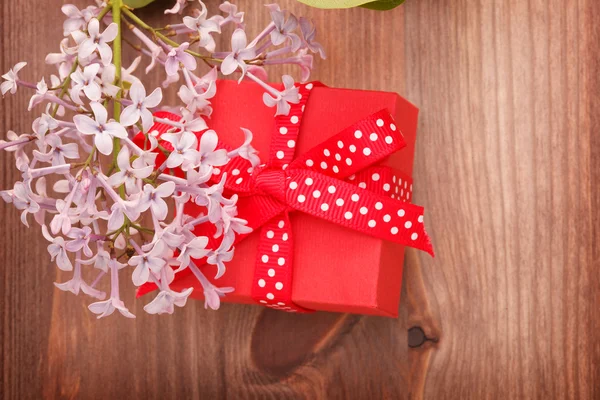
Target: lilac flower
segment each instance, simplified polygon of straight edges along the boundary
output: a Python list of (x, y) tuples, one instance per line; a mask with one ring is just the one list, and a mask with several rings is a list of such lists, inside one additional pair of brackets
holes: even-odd
[(143, 310), (150, 314), (162, 314), (166, 313), (171, 314), (174, 312), (174, 306), (183, 307), (186, 303), (189, 296), (192, 292), (194, 288), (189, 288), (181, 292), (176, 292), (169, 289), (160, 291), (153, 301), (146, 305)]
[(70, 192), (64, 200), (57, 198), (55, 206), (58, 212), (53, 218), (50, 224), (51, 233), (56, 234), (61, 230), (63, 234), (67, 234), (71, 228), (71, 219), (69, 215), (70, 207), (75, 194), (79, 187), (80, 183), (79, 181), (76, 181), (72, 188)]
[(232, 287), (225, 287), (219, 288), (211, 284), (204, 289), (205, 303), (205, 309), (209, 307), (213, 310), (217, 311), (220, 307), (221, 298), (225, 296), (228, 293), (234, 292), (235, 289)]
[(40, 206), (32, 197), (33, 194), (27, 185), (22, 182), (16, 182), (13, 191), (12, 202), (18, 210), (23, 210), (21, 216), (21, 220), (23, 224), (29, 227), (27, 220), (27, 214), (30, 213), (35, 214), (40, 210)]
[(78, 145), (75, 143), (71, 143), (63, 144), (61, 138), (54, 134), (48, 134), (43, 141), (51, 147), (48, 152), (44, 153), (34, 150), (33, 153), (38, 160), (50, 163), (54, 166), (65, 164), (65, 158), (74, 159), (79, 158)]
[(130, 126), (136, 124), (141, 117), (143, 130), (147, 131), (153, 126), (153, 120), (152, 113), (149, 109), (153, 108), (158, 106), (162, 100), (162, 90), (157, 88), (147, 97), (145, 88), (141, 82), (137, 81), (130, 88), (129, 95), (133, 103), (124, 109), (121, 115), (121, 123), (125, 126)]
[(170, 9), (165, 10), (164, 14), (181, 14), (183, 11), (187, 6), (187, 1), (189, 0), (176, 0), (176, 2), (174, 6)]
[(300, 16), (299, 22), (300, 26), (303, 36), (303, 40), (308, 49), (314, 53), (318, 52), (321, 58), (324, 59), (326, 58), (326, 54), (324, 49), (322, 45), (315, 41), (316, 29), (312, 23), (306, 18)]
[(109, 316), (114, 313), (115, 310), (117, 310), (124, 316), (128, 318), (135, 318), (135, 315), (130, 312), (125, 306), (123, 301), (118, 298), (111, 296), (108, 300), (96, 302), (89, 305), (88, 308), (91, 312), (98, 315), (97, 317), (98, 319)]
[(36, 86), (36, 92), (30, 99), (29, 105), (28, 107), (28, 111), (30, 111), (36, 106), (40, 104), (45, 98), (46, 93), (48, 93), (48, 87), (46, 83), (44, 78), (41, 78), (43, 79), (39, 81)]
[(230, 293), (234, 291), (234, 288), (230, 287), (217, 288), (213, 285), (193, 262), (190, 262), (190, 269), (194, 275), (201, 284), (203, 288), (205, 299), (205, 308), (209, 307), (214, 310), (218, 310), (220, 306), (220, 301), (221, 297), (224, 297), (226, 293)]
[(72, 279), (66, 282), (62, 283), (53, 283), (59, 290), (72, 292), (73, 294), (78, 295), (81, 289), (85, 294), (98, 299), (102, 300), (106, 297), (106, 293), (96, 289), (90, 286), (82, 279), (81, 272), (81, 265), (78, 260), (75, 264), (74, 274)]
[(162, 135), (162, 139), (168, 142), (173, 146), (173, 150), (170, 154), (166, 161), (166, 166), (169, 168), (175, 168), (183, 165), (183, 170), (188, 170), (187, 166), (196, 164), (199, 158), (199, 153), (196, 149), (198, 144), (196, 136), (193, 134), (188, 132), (184, 132), (180, 135), (172, 134), (168, 134)]
[(127, 133), (124, 127), (118, 122), (107, 122), (108, 115), (106, 109), (100, 104), (96, 102), (92, 102), (90, 105), (94, 113), (95, 120), (85, 115), (76, 115), (73, 119), (78, 130), (85, 135), (94, 135), (94, 143), (99, 151), (105, 155), (111, 154), (113, 147), (113, 143), (112, 139), (115, 137), (120, 138), (127, 138)]
[(119, 294), (118, 271), (126, 266), (113, 259), (110, 263), (111, 277), (111, 295), (109, 299), (105, 301), (96, 302), (89, 305), (88, 309), (95, 314), (97, 314), (99, 319), (110, 315), (116, 310), (126, 317), (131, 318), (135, 318), (135, 316), (128, 310), (120, 299)]
[(284, 85), (284, 90), (282, 91), (275, 97), (267, 93), (264, 93), (263, 100), (266, 105), (270, 107), (277, 107), (275, 115), (288, 115), (291, 108), (290, 103), (296, 104), (300, 101), (298, 88), (294, 85), (294, 81), (292, 77), (288, 75), (284, 75), (282, 78)]
[(294, 52), (300, 48), (301, 44), (300, 36), (292, 32), (296, 30), (298, 23), (298, 19), (292, 14), (290, 14), (286, 22), (284, 11), (281, 11), (277, 5), (268, 5), (272, 19), (275, 25), (275, 29), (271, 33), (271, 42), (277, 46), (282, 44), (289, 40), (291, 43), (291, 50)]
[(224, 186), (227, 174), (223, 173), (219, 184), (213, 185), (205, 189), (197, 195), (194, 201), (198, 205), (207, 207), (208, 211), (208, 215), (207, 216), (210, 222), (215, 223), (221, 218), (220, 205), (224, 201), (223, 194)]
[(11, 94), (15, 94), (17, 90), (19, 80), (18, 75), (19, 71), (28, 64), (25, 62), (19, 62), (11, 69), (5, 74), (1, 77), (6, 80), (0, 84), (0, 90), (3, 97), (9, 90)]
[(61, 10), (68, 18), (64, 21), (63, 28), (65, 37), (66, 36), (75, 31), (79, 30), (84, 29), (90, 20), (94, 17), (95, 11), (97, 8), (93, 6), (90, 6), (84, 9), (80, 10), (73, 4), (66, 4), (62, 6)]
[(46, 113), (44, 113), (39, 117), (35, 119), (32, 125), (32, 128), (39, 140), (43, 142), (46, 134), (47, 133), (57, 128), (58, 128), (58, 123), (53, 117)]
[(232, 231), (231, 234), (224, 235), (221, 243), (218, 249), (216, 249), (208, 258), (206, 263), (217, 266), (217, 273), (215, 279), (219, 278), (226, 272), (225, 263), (231, 261), (233, 258), (234, 252), (234, 248), (232, 247), (235, 236)]
[[(35, 186), (37, 194), (44, 201), (49, 197), (46, 190), (46, 178), (43, 176), (36, 180)], [(40, 206), (40, 210), (34, 214), (34, 219), (40, 226), (45, 224), (46, 209)]]
[(216, 150), (218, 143), (218, 136), (213, 130), (205, 131), (200, 139), (199, 153), (200, 157), (199, 162), (201, 172), (212, 166), (220, 166), (224, 165), (228, 162), (227, 151), (224, 149)]
[(166, 264), (166, 261), (161, 256), (162, 251), (160, 245), (155, 245), (153, 249), (148, 253), (134, 256), (129, 259), (129, 264), (136, 267), (132, 275), (132, 280), (135, 286), (140, 286), (149, 281), (151, 271), (157, 276)]
[(150, 144), (152, 144), (149, 150), (142, 153), (132, 162), (132, 167), (136, 169), (142, 169), (148, 166), (154, 168), (156, 158), (158, 154), (152, 151), (156, 148), (158, 144), (158, 140), (150, 134), (148, 136)]
[(153, 171), (153, 166), (145, 166), (141, 168), (132, 168), (130, 164), (130, 152), (127, 146), (123, 146), (120, 151), (117, 157), (117, 164), (119, 171), (110, 176), (108, 181), (111, 186), (117, 187), (124, 184), (128, 194), (133, 194), (138, 193), (140, 189), (137, 184), (139, 180), (147, 178)]
[(175, 183), (171, 182), (166, 182), (155, 188), (149, 184), (145, 184), (143, 191), (143, 197), (140, 203), (141, 212), (150, 208), (154, 216), (160, 221), (166, 218), (168, 211), (167, 203), (162, 199), (171, 195), (172, 195), (175, 189)]
[(220, 33), (221, 31), (219, 23), (215, 20), (211, 18), (207, 18), (207, 10), (205, 4), (201, 2), (201, 10), (196, 18), (188, 16), (183, 18), (183, 22), (186, 27), (194, 31), (197, 31), (200, 39), (198, 43), (200, 47), (204, 48), (210, 52), (214, 52), (216, 45), (211, 33), (215, 32)]
[(210, 251), (209, 249), (205, 249), (208, 243), (208, 238), (203, 236), (199, 237), (196, 237), (181, 247), (181, 251), (177, 259), (180, 263), (179, 270), (186, 268), (190, 263), (190, 258), (196, 259), (200, 259), (206, 256)]
[(182, 120), (180, 121), (181, 125), (181, 129), (185, 132), (201, 132), (207, 129), (208, 127), (206, 123), (202, 117), (194, 118), (194, 114), (190, 110), (186, 108), (182, 108), (181, 111), (182, 116)]
[(178, 93), (178, 94), (181, 99), (186, 105), (188, 110), (193, 113), (199, 110), (201, 111), (205, 109), (211, 104), (208, 99), (212, 98), (216, 93), (216, 84), (211, 83), (207, 89), (201, 92), (198, 92), (195, 87), (192, 91), (187, 85), (182, 85)]
[(66, 38), (61, 41), (60, 46), (60, 53), (51, 53), (46, 56), (45, 61), (47, 64), (54, 65), (58, 65), (58, 70), (60, 79), (65, 79), (69, 75), (73, 65), (77, 57), (77, 48), (69, 48), (69, 38)]
[(214, 236), (218, 237), (224, 234), (229, 234), (232, 232), (239, 234), (246, 234), (252, 232), (252, 228), (249, 227), (246, 220), (237, 217), (237, 209), (236, 205), (238, 196), (235, 193), (230, 200), (235, 204), (227, 204), (222, 206), (221, 211), (221, 219), (215, 223), (217, 230)]
[(72, 240), (66, 243), (66, 249), (71, 252), (75, 252), (83, 249), (84, 254), (88, 257), (92, 257), (93, 253), (89, 246), (90, 237), (91, 233), (91, 229), (89, 226), (85, 226), (82, 228), (71, 228), (67, 235)]
[(45, 239), (51, 243), (47, 248), (48, 251), (51, 257), (51, 261), (57, 260), (56, 261), (58, 268), (64, 271), (71, 271), (73, 267), (65, 247), (65, 240), (61, 237), (52, 237), (47, 229), (46, 225), (42, 225), (42, 233)]
[(242, 71), (242, 75), (240, 81), (243, 79), (247, 69), (246, 60), (250, 60), (256, 57), (256, 53), (254, 48), (246, 48), (247, 44), (247, 39), (245, 31), (242, 29), (236, 29), (232, 35), (231, 44), (232, 51), (225, 57), (221, 65), (221, 72), (225, 75), (229, 75), (236, 71), (239, 67)]
[(104, 272), (108, 272), (109, 264), (111, 259), (110, 254), (99, 245), (98, 244), (98, 249), (96, 254), (93, 257), (86, 260), (76, 260), (80, 263), (86, 265), (91, 265), (93, 264), (95, 268), (99, 269)]
[(112, 42), (116, 37), (119, 29), (116, 23), (111, 23), (101, 34), (99, 30), (99, 20), (93, 17), (88, 24), (88, 35), (90, 36), (79, 44), (79, 49), (78, 53), (80, 58), (86, 58), (88, 57), (97, 50), (104, 65), (110, 64), (112, 57), (112, 51), (108, 43)]
[(28, 134), (17, 135), (14, 131), (9, 130), (7, 133), (7, 137), (8, 141), (0, 140), (0, 149), (10, 152), (23, 152), (23, 147), (30, 142), (35, 139), (35, 136)]
[(251, 131), (245, 128), (240, 128), (244, 132), (245, 140), (243, 144), (237, 151), (238, 155), (244, 159), (248, 160), (251, 164), (253, 168), (260, 164), (260, 159), (258, 155), (258, 152), (251, 144), (253, 137), (253, 135)]
[(231, 22), (241, 27), (243, 25), (244, 17), (244, 12), (238, 12), (236, 5), (231, 3), (228, 1), (224, 1), (219, 7), (220, 10), (228, 14), (227, 17), (222, 20), (221, 25), (227, 22)]
[(181, 64), (190, 71), (196, 70), (197, 63), (194, 57), (186, 52), (189, 47), (189, 42), (185, 42), (176, 47), (172, 48), (168, 54), (165, 63), (165, 68), (167, 75), (171, 76), (176, 74), (179, 70)]
[[(112, 98), (116, 97), (120, 89), (119, 87), (114, 85), (116, 73), (116, 68), (113, 63), (109, 65), (104, 67), (101, 74), (99, 85), (102, 93), (106, 96)], [(125, 79), (121, 78), (125, 81)]]
[(92, 64), (84, 67), (83, 72), (79, 69), (71, 74), (71, 79), (74, 84), (71, 90), (71, 97), (75, 103), (82, 105), (83, 103), (80, 97), (82, 91), (89, 100), (94, 101), (98, 101), (101, 99), (102, 93), (100, 86), (95, 80), (100, 68), (100, 64)]

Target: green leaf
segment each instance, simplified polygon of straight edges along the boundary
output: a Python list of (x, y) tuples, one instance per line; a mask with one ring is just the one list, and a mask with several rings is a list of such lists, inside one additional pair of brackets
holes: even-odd
[(146, 6), (151, 3), (155, 1), (156, 0), (123, 0), (123, 3), (128, 6), (134, 8), (140, 8)]
[(390, 10), (398, 6), (404, 2), (404, 0), (377, 0), (379, 1), (375, 1), (361, 5), (361, 7), (377, 10), (383, 11), (386, 10)]
[(335, 8), (349, 8), (362, 6), (368, 8), (378, 10), (389, 10), (396, 7), (405, 1), (403, 0), (375, 0), (377, 1), (369, 0), (298, 0), (301, 2), (308, 5), (319, 8), (326, 8), (330, 9)]

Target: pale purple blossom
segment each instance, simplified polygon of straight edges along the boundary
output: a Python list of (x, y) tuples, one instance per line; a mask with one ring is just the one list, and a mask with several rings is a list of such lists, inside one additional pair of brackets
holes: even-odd
[(95, 16), (95, 12), (97, 9), (97, 7), (92, 6), (79, 10), (75, 5), (71, 4), (66, 4), (62, 6), (61, 10), (68, 18), (64, 21), (63, 28), (65, 37), (66, 36), (75, 31), (84, 29), (92, 18)]
[(134, 168), (130, 163), (131, 154), (128, 147), (124, 145), (121, 149), (117, 157), (117, 164), (119, 171), (110, 176), (108, 181), (112, 186), (117, 187), (125, 183), (126, 193), (133, 194), (138, 193), (141, 189), (138, 183), (141, 183), (141, 180), (147, 178), (153, 171), (153, 165), (148, 165), (138, 168)]
[(244, 12), (240, 12), (235, 4), (233, 4), (228, 1), (224, 1), (218, 8), (223, 12), (228, 14), (221, 22), (222, 25), (228, 22), (231, 22), (235, 24), (239, 27), (243, 27), (244, 17)]
[(196, 259), (200, 259), (204, 257), (210, 253), (210, 249), (205, 248), (208, 244), (208, 237), (196, 237), (189, 242), (182, 246), (180, 253), (176, 260), (180, 262), (180, 269), (186, 268), (190, 263), (190, 258)]
[(28, 64), (25, 62), (19, 62), (5, 74), (1, 76), (5, 81), (0, 84), (0, 90), (3, 97), (7, 93), (15, 94), (17, 90), (19, 81), (18, 74), (20, 70), (24, 68)]
[(199, 149), (199, 163), (201, 171), (207, 168), (215, 166), (220, 166), (224, 165), (228, 162), (227, 151), (223, 149), (217, 149), (218, 141), (218, 137), (215, 131), (211, 130), (208, 130), (201, 135)]
[(67, 249), (66, 251), (64, 238), (58, 236), (53, 238), (45, 225), (42, 225), (42, 233), (45, 238), (51, 243), (47, 249), (51, 257), (52, 262), (56, 260), (58, 268), (64, 271), (71, 271), (73, 268), (72, 264), (68, 256)]
[(225, 57), (221, 65), (221, 72), (225, 75), (229, 75), (236, 71), (238, 68), (241, 69), (242, 73), (240, 80), (243, 79), (247, 69), (246, 61), (256, 58), (256, 52), (254, 48), (247, 48), (247, 39), (245, 31), (241, 29), (236, 29), (233, 34), (231, 40), (231, 47), (232, 51)]
[(45, 96), (48, 92), (48, 87), (46, 83), (44, 78), (42, 78), (42, 80), (37, 83), (36, 88), (36, 92), (30, 99), (28, 110), (30, 111), (36, 106), (40, 104), (45, 98)]
[(95, 314), (97, 314), (99, 319), (110, 315), (117, 309), (123, 316), (130, 318), (135, 318), (135, 316), (128, 310), (120, 299), (119, 293), (118, 270), (128, 266), (113, 259), (110, 263), (109, 267), (111, 275), (111, 294), (109, 299), (105, 301), (100, 301), (89, 305), (88, 309)]
[(111, 154), (113, 147), (113, 138), (123, 138), (127, 137), (127, 133), (124, 127), (120, 123), (113, 121), (107, 122), (108, 116), (107, 110), (100, 103), (94, 102), (90, 104), (94, 114), (95, 120), (85, 115), (75, 115), (74, 121), (78, 130), (85, 135), (94, 135), (94, 143), (100, 153), (107, 155)]
[(187, 16), (183, 18), (183, 24), (192, 31), (196, 31), (199, 35), (199, 40), (198, 45), (205, 48), (208, 52), (214, 52), (216, 44), (214, 39), (210, 33), (220, 33), (221, 31), (219, 23), (213, 18), (207, 18), (208, 13), (205, 4), (201, 2), (201, 10), (196, 17)]
[[(201, 112), (205, 110), (210, 106), (211, 102), (209, 101), (216, 93), (216, 84), (212, 83), (204, 90), (198, 91), (197, 86), (191, 89), (186, 85), (182, 85), (179, 90), (178, 94), (180, 98), (186, 106), (189, 111), (193, 113), (197, 111)], [(210, 111), (203, 113), (210, 115)]]
[(88, 38), (83, 40), (79, 45), (78, 55), (82, 58), (86, 58), (96, 51), (98, 51), (103, 64), (106, 65), (110, 64), (112, 57), (112, 50), (108, 43), (112, 42), (117, 36), (119, 28), (116, 23), (112, 23), (100, 34), (100, 29), (99, 22), (96, 18), (92, 18), (88, 24)]
[(150, 208), (154, 216), (160, 221), (166, 218), (168, 211), (168, 206), (164, 199), (172, 195), (175, 189), (175, 184), (172, 182), (165, 182), (155, 188), (151, 184), (146, 184), (143, 189), (143, 196), (140, 202), (140, 211), (144, 211)]
[(270, 107), (276, 107), (276, 115), (288, 115), (291, 108), (290, 104), (297, 104), (300, 100), (298, 88), (295, 86), (293, 78), (288, 75), (283, 75), (282, 80), (285, 88), (275, 96), (268, 93), (264, 93), (263, 100), (266, 105)]
[(90, 226), (85, 226), (82, 228), (71, 228), (66, 236), (72, 239), (66, 243), (66, 249), (71, 252), (75, 252), (83, 249), (84, 254), (88, 257), (93, 257), (93, 252), (89, 246), (91, 231), (92, 233)]
[(81, 291), (91, 297), (101, 300), (105, 299), (106, 293), (97, 289), (96, 289), (89, 285), (83, 280), (81, 272), (81, 266), (79, 262), (76, 262), (74, 270), (73, 278), (67, 282), (61, 283), (53, 283), (59, 290), (66, 291), (70, 292), (76, 295)]
[(82, 72), (80, 69), (71, 74), (71, 79), (74, 84), (71, 90), (71, 98), (78, 104), (83, 104), (83, 103), (80, 97), (82, 91), (89, 100), (94, 101), (100, 101), (102, 93), (100, 86), (96, 80), (96, 77), (100, 69), (100, 64), (92, 64), (85, 67)]
[(252, 146), (252, 142), (253, 136), (251, 131), (245, 128), (240, 128), (244, 133), (245, 140), (243, 144), (237, 151), (238, 155), (244, 159), (248, 160), (251, 164), (253, 168), (260, 164), (260, 159), (258, 155), (258, 151)]
[(309, 50), (314, 53), (318, 53), (322, 59), (326, 59), (326, 54), (324, 49), (322, 45), (315, 40), (316, 33), (316, 29), (314, 25), (311, 21), (304, 17), (300, 17), (299, 22), (302, 33), (304, 43)]
[(197, 163), (200, 154), (196, 148), (198, 144), (197, 137), (193, 134), (188, 132), (184, 132), (181, 134), (166, 134), (162, 136), (163, 140), (168, 142), (172, 145), (173, 149), (166, 161), (166, 166), (169, 168), (175, 168), (183, 165), (183, 169), (187, 171), (189, 165), (193, 166)]
[(49, 145), (50, 149), (46, 152), (41, 152), (34, 149), (33, 154), (41, 161), (47, 162), (55, 166), (65, 164), (67, 159), (75, 159), (79, 158), (79, 146), (75, 143), (69, 143), (63, 144), (63, 143), (60, 137), (54, 134), (50, 134), (44, 137), (45, 144)]
[(140, 286), (145, 283), (150, 279), (150, 272), (158, 275), (162, 269), (166, 265), (166, 261), (161, 256), (162, 251), (159, 245), (156, 245), (150, 253), (136, 255), (130, 258), (129, 263), (130, 265), (135, 266), (132, 276), (133, 283), (137, 286)]
[(176, 2), (172, 8), (170, 9), (165, 10), (164, 14), (181, 14), (186, 7), (187, 7), (187, 2), (190, 0), (176, 0)]
[(121, 115), (121, 123), (125, 126), (130, 126), (136, 124), (141, 117), (143, 130), (148, 131), (153, 124), (153, 119), (151, 109), (157, 107), (162, 100), (162, 91), (160, 88), (156, 88), (150, 95), (146, 96), (146, 90), (141, 82), (134, 82), (129, 91), (129, 95), (133, 103), (124, 109)]
[(187, 53), (186, 51), (189, 47), (189, 43), (185, 42), (176, 47), (172, 48), (167, 55), (167, 58), (165, 62), (165, 68), (167, 75), (171, 76), (177, 74), (180, 68), (180, 65), (182, 65), (190, 71), (194, 71), (196, 69), (197, 65), (196, 59), (192, 55)]
[(235, 235), (234, 237), (233, 233), (224, 235), (221, 244), (208, 258), (206, 263), (217, 266), (217, 273), (215, 279), (219, 278), (226, 272), (225, 263), (230, 261), (233, 259), (234, 251), (233, 247), (232, 247)]
[(184, 307), (190, 294), (191, 294), (194, 288), (189, 288), (181, 292), (177, 292), (169, 289), (160, 291), (153, 301), (146, 305), (143, 310), (150, 314), (162, 314), (166, 313), (171, 314), (174, 312), (174, 306)]
[[(116, 68), (112, 63), (102, 69), (101, 77), (98, 83), (100, 87), (102, 93), (107, 97), (113, 98), (117, 95), (120, 90), (118, 86), (114, 85), (116, 73)], [(127, 81), (126, 78), (128, 77), (122, 77), (123, 81)]]
[(14, 187), (12, 195), (12, 202), (17, 209), (22, 211), (21, 216), (21, 220), (23, 224), (29, 227), (27, 220), (27, 214), (31, 213), (33, 214), (37, 213), (40, 209), (39, 205), (33, 198), (33, 194), (27, 185), (21, 182), (17, 182)]
[(274, 5), (269, 5), (270, 13), (276, 28), (270, 33), (272, 44), (277, 46), (283, 44), (289, 40), (291, 43), (291, 50), (294, 52), (298, 50), (301, 45), (300, 37), (294, 33), (298, 26), (298, 20), (294, 15), (290, 14), (286, 21), (285, 16), (285, 12), (280, 10), (278, 6)]

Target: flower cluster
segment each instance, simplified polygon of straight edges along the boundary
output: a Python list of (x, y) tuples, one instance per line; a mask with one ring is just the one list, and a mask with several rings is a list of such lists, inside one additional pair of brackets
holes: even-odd
[[(28, 108), (42, 110), (32, 124), (31, 133), (19, 134), (9, 131), (6, 140), (0, 141), (0, 149), (13, 153), (22, 178), (12, 189), (0, 192), (3, 199), (21, 211), (21, 221), (28, 226), (33, 215), (48, 243), (48, 252), (60, 270), (74, 272), (70, 281), (55, 284), (59, 289), (77, 294), (81, 292), (99, 300), (89, 305), (89, 310), (101, 317), (108, 316), (116, 310), (126, 317), (134, 317), (121, 299), (119, 289), (120, 269), (128, 270), (136, 287), (149, 282), (158, 285), (159, 294), (143, 309), (150, 314), (172, 313), (175, 306), (183, 307), (193, 288), (177, 292), (169, 287), (176, 274), (189, 267), (204, 289), (205, 306), (218, 309), (221, 297), (234, 288), (219, 288), (209, 281), (198, 266), (200, 262), (215, 267), (217, 279), (225, 273), (226, 263), (232, 259), (236, 237), (251, 231), (244, 220), (237, 217), (237, 196), (224, 190), (225, 174), (217, 180), (217, 169), (236, 157), (247, 159), (250, 168), (261, 163), (252, 144), (252, 132), (242, 128), (245, 139), (242, 146), (229, 152), (218, 148), (218, 133), (208, 128), (218, 73), (254, 81), (265, 89), (264, 102), (279, 114), (287, 114), (291, 104), (300, 100), (291, 76), (283, 76), (283, 89), (279, 90), (266, 83), (265, 65), (294, 64), (300, 67), (303, 81), (308, 78), (312, 65), (312, 53), (324, 54), (322, 47), (314, 40), (316, 30), (308, 20), (300, 19), (274, 5), (266, 6), (273, 19), (253, 40), (248, 41), (244, 23), (244, 13), (228, 1), (220, 5), (221, 14), (210, 16), (203, 2), (179, 23), (156, 29), (144, 22), (119, 0), (109, 0), (80, 10), (75, 5), (63, 5), (62, 10), (67, 17), (59, 53), (48, 54), (45, 62), (57, 67), (57, 74), (33, 84), (18, 77), (26, 63), (20, 62), (4, 75), (0, 88), (3, 96), (23, 88), (34, 90)], [(157, 117), (165, 88), (178, 85), (180, 120), (174, 121)], [(144, 57), (148, 60), (146, 71), (163, 67), (166, 77), (161, 88), (147, 89), (136, 74)], [(215, 38), (227, 25), (231, 25), (231, 49), (217, 52)], [(140, 56), (128, 67), (121, 66), (122, 46), (126, 43)], [(215, 237), (196, 236), (193, 231), (200, 224), (214, 224)], [(187, 215), (185, 205), (191, 201), (205, 210), (198, 215)], [(179, 0), (167, 13), (181, 13), (192, 1)], [(153, 127), (156, 123), (169, 125), (169, 131), (159, 137)], [(109, 296), (99, 288), (102, 280), (110, 280)], [(198, 60), (209, 67), (201, 75)], [(160, 152), (164, 161), (157, 161)]]

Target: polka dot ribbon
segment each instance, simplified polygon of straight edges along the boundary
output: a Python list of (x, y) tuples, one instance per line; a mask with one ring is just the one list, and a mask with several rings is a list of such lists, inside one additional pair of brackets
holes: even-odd
[[(272, 136), (270, 155), (267, 163), (255, 168), (239, 157), (214, 172), (213, 181), (220, 181), (223, 173), (227, 173), (225, 187), (228, 192), (239, 194), (238, 217), (248, 220), (248, 226), (261, 231), (251, 295), (256, 302), (272, 308), (290, 312), (311, 312), (292, 301), (293, 259), (293, 240), (289, 213), (299, 211), (369, 235), (426, 251), (433, 256), (433, 249), (423, 224), (423, 208), (409, 203), (412, 193), (412, 178), (377, 163), (407, 145), (388, 110), (382, 110), (354, 124), (299, 157), (294, 154), (305, 106), (312, 88), (321, 84), (315, 82), (299, 86), (300, 103), (292, 105), (289, 115), (275, 117), (275, 130)], [(209, 236), (212, 228), (204, 224), (197, 227), (194, 234)], [(161, 113), (161, 117), (179, 119), (177, 115)], [(154, 126), (161, 134), (168, 126)], [(229, 148), (220, 142), (219, 147)], [(236, 241), (244, 240), (242, 235)]]

